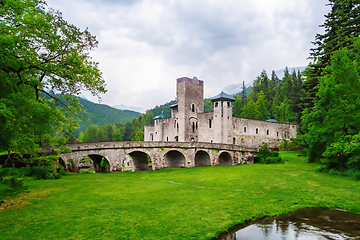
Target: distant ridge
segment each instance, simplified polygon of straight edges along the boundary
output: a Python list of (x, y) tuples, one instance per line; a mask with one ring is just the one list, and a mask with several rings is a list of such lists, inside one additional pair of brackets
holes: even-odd
[(128, 110), (137, 112), (144, 113), (146, 112), (144, 108), (139, 107), (135, 107), (127, 106), (123, 104), (119, 104), (121, 105), (116, 105), (111, 107), (121, 110)]

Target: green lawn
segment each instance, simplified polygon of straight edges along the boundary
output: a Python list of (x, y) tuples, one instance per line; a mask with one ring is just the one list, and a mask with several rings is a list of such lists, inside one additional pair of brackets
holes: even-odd
[(251, 165), (204, 167), (184, 169), (166, 169), (157, 171), (102, 174), (72, 174), (59, 180), (28, 180), (24, 183), (29, 186), (31, 192), (23, 195), (20, 200), (14, 201), (14, 208), (0, 211), (0, 239), (211, 239), (228, 228), (249, 219), (281, 214), (304, 207), (316, 207), (343, 208), (360, 215), (360, 182), (347, 177), (315, 172), (317, 165), (306, 163), (304, 158), (298, 157), (298, 152), (285, 152), (280, 154), (287, 160), (287, 164), (269, 165)]

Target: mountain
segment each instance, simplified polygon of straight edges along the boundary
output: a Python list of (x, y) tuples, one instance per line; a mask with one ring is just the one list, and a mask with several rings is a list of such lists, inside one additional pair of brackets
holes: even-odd
[(135, 107), (127, 106), (123, 104), (119, 104), (121, 105), (111, 106), (114, 108), (121, 110), (127, 110), (143, 113), (144, 113), (147, 111), (143, 108), (139, 107)]
[(79, 97), (79, 102), (84, 106), (81, 108), (87, 112), (82, 116), (86, 119), (90, 119), (91, 122), (86, 122), (82, 120), (79, 123), (80, 128), (75, 129), (75, 135), (77, 138), (80, 132), (84, 132), (91, 123), (98, 126), (104, 126), (110, 124), (114, 124), (118, 122), (122, 122), (131, 121), (132, 119), (141, 115), (141, 113), (133, 111), (127, 110), (121, 110), (102, 104), (97, 104)]
[[(242, 91), (242, 82), (238, 84), (232, 84), (227, 86), (222, 90), (226, 93), (232, 95), (238, 93)], [(275, 71), (275, 73), (279, 79), (282, 79), (284, 75), (284, 73), (285, 67), (284, 69), (280, 69)], [(307, 66), (303, 66), (301, 67), (296, 67), (288, 68), (290, 73), (294, 70), (297, 72), (299, 69), (301, 73)], [(246, 95), (248, 96), (249, 92), (250, 93), (252, 86), (251, 86), (250, 86), (246, 88)], [(268, 73), (268, 77), (271, 78), (271, 73), (272, 72)], [(252, 83), (250, 84), (252, 85)]]

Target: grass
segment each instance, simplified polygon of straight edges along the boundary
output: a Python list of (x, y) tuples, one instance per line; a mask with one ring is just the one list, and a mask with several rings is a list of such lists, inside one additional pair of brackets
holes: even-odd
[(249, 219), (277, 215), (305, 207), (324, 207), (345, 209), (360, 215), (360, 182), (347, 177), (331, 175), (314, 171), (318, 165), (306, 163), (304, 158), (298, 156), (299, 152), (284, 152), (280, 155), (288, 161), (284, 164), (268, 165), (263, 164), (231, 166), (202, 167), (140, 172), (129, 172), (105, 174), (71, 174), (59, 180), (28, 180), (24, 183), (29, 186), (30, 193), (26, 193), (19, 199), (11, 199), (16, 202), (0, 212), (0, 239), (211, 239), (230, 227)]

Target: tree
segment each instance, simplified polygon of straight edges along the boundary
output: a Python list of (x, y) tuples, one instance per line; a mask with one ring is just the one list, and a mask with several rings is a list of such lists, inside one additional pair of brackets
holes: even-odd
[(258, 95), (258, 99), (255, 105), (256, 111), (255, 109), (256, 113), (255, 119), (262, 120), (267, 120), (270, 116), (270, 114), (268, 110), (268, 100), (267, 100), (265, 95), (263, 91), (261, 89), (261, 91)]
[(360, 170), (360, 144), (359, 140), (360, 134), (360, 124), (359, 126), (360, 113), (360, 38), (358, 38), (351, 50), (346, 48), (336, 51), (331, 58), (331, 64), (325, 68), (325, 75), (319, 79), (319, 89), (316, 96), (318, 100), (316, 101), (312, 112), (308, 113), (303, 116), (303, 120), (308, 128), (306, 133), (302, 138), (308, 146), (309, 161), (322, 161), (324, 167), (341, 171), (346, 171), (347, 169)]
[(83, 142), (96, 142), (100, 141), (99, 136), (98, 130), (99, 130), (97, 126), (92, 124), (86, 129), (86, 130), (83, 136)]
[(252, 100), (251, 100), (246, 104), (248, 105), (245, 105), (241, 114), (241, 117), (252, 119), (255, 119), (257, 115), (256, 109), (256, 105), (254, 101)]
[(359, 37), (360, 27), (360, 4), (358, 0), (329, 0), (329, 6), (331, 6), (331, 11), (326, 16), (325, 24), (321, 25), (325, 30), (324, 34), (317, 34), (313, 43), (315, 47), (311, 49), (310, 58), (314, 60), (308, 67), (304, 73), (306, 77), (306, 80), (303, 85), (306, 94), (302, 99), (302, 103), (301, 105), (304, 110), (308, 108), (307, 112), (310, 112), (316, 101), (316, 94), (318, 90), (319, 78), (324, 75), (323, 72), (326, 66), (331, 65), (331, 58), (335, 51), (336, 51), (343, 47), (351, 48), (354, 42), (354, 37)]
[(241, 99), (238, 95), (234, 95), (232, 96), (236, 99), (233, 103), (233, 116), (235, 117), (239, 117), (241, 116), (241, 112), (244, 105), (243, 106), (243, 102), (242, 97)]
[(73, 25), (68, 23), (62, 18), (61, 13), (48, 8), (46, 2), (42, 0), (2, 0), (0, 4), (0, 74), (1, 82), (0, 91), (1, 95), (0, 104), (0, 151), (4, 151), (20, 153), (33, 153), (42, 146), (56, 143), (58, 132), (72, 132), (77, 125), (70, 113), (80, 117), (78, 113), (81, 107), (77, 99), (71, 96), (80, 94), (81, 90), (87, 90), (98, 97), (100, 93), (105, 93), (105, 83), (98, 68), (98, 63), (92, 61), (88, 52), (96, 47), (98, 43), (95, 37), (91, 35), (87, 29), (82, 31)]

